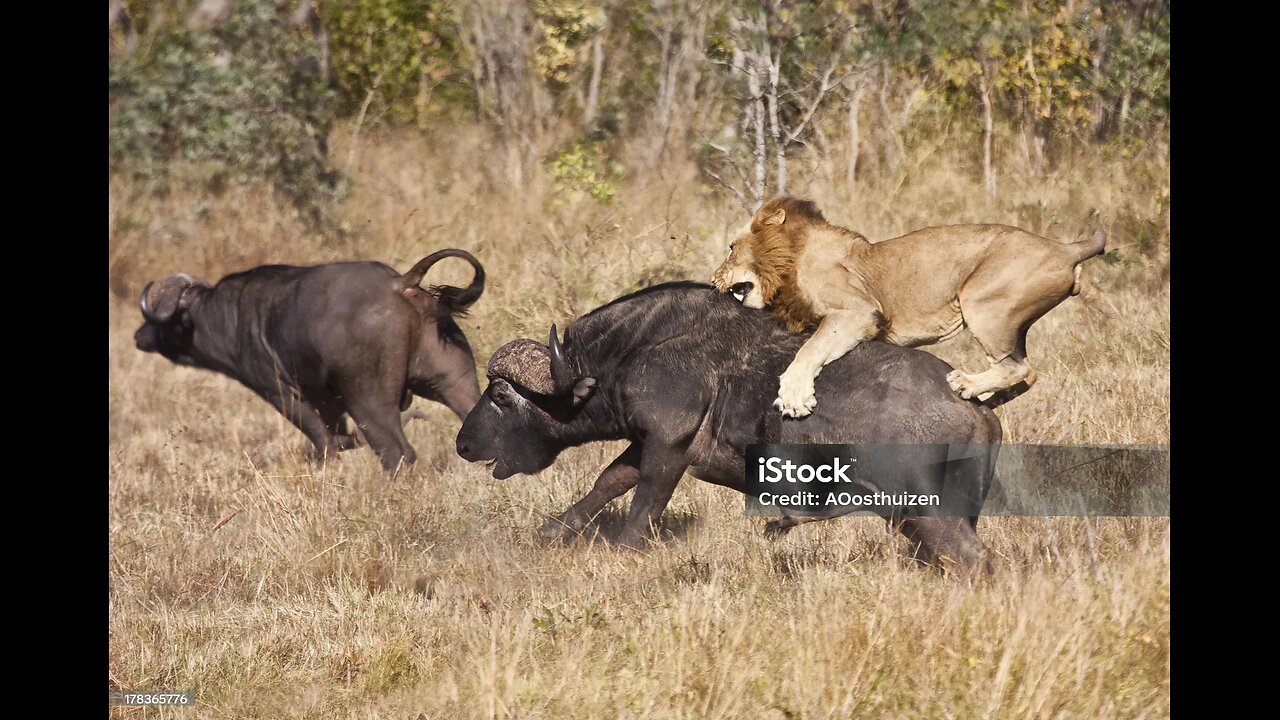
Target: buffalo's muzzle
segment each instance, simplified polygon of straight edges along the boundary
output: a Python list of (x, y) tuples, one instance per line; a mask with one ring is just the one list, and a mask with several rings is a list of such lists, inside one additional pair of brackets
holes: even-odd
[(135, 332), (135, 344), (138, 350), (145, 352), (155, 352), (158, 344), (156, 330), (149, 325), (144, 325)]
[(747, 281), (743, 281), (730, 286), (729, 291), (739, 302), (743, 302), (748, 294), (751, 292), (754, 287), (754, 283)]

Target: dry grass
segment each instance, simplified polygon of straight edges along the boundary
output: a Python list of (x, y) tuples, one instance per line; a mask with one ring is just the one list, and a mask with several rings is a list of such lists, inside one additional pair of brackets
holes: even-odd
[[(464, 136), (443, 147), (415, 137), (367, 139), (344, 212), (350, 230), (340, 239), (313, 235), (262, 194), (244, 191), (217, 200), (141, 198), (126, 182), (112, 184), (110, 212), (110, 687), (196, 690), (199, 707), (158, 716), (296, 718), (311, 717), (1010, 718), (1166, 717), (1169, 713), (1169, 523), (1166, 519), (988, 518), (978, 531), (1002, 560), (1002, 572), (977, 588), (921, 570), (905, 561), (904, 542), (872, 518), (806, 525), (778, 543), (763, 539), (760, 520), (745, 517), (741, 495), (686, 479), (664, 517), (672, 538), (647, 554), (619, 552), (600, 544), (545, 547), (534, 536), (540, 521), (576, 500), (619, 447), (603, 444), (571, 450), (542, 475), (499, 482), (455, 456), (451, 445), (458, 423), (442, 407), (420, 404), (432, 420), (408, 426), (420, 459), (411, 472), (388, 481), (366, 449), (316, 469), (301, 459), (305, 441), (284, 419), (235, 382), (133, 350), (137, 293), (147, 278), (182, 270), (212, 278), (253, 264), (375, 257), (403, 268), (432, 250), (452, 245), (476, 252), (490, 273), (489, 289), (463, 324), (482, 364), (500, 343), (520, 335), (543, 338), (547, 329), (647, 281), (707, 277), (721, 257), (726, 230), (745, 219), (741, 209), (698, 188), (689, 168), (632, 172), (613, 207), (554, 190), (539, 176), (514, 191), (502, 166), (486, 167), (484, 139)], [(1168, 442), (1169, 300), (1166, 250), (1131, 264), (1089, 263), (1090, 289), (1037, 323), (1030, 341), (1041, 374), (1036, 388), (1001, 411), (1008, 442)], [(996, 204), (973, 198), (968, 177), (940, 166), (891, 193), (795, 188), (822, 201), (830, 217), (877, 239), (930, 223), (976, 220), (1013, 223), (1064, 237), (1083, 229), (1091, 208), (1106, 221), (1161, 192), (1129, 167), (1082, 164), (1066, 176), (1021, 182)], [(981, 356), (968, 338), (933, 349), (951, 361), (972, 364)], [(608, 533), (626, 512), (621, 502), (600, 520)], [(448, 267), (445, 279), (464, 280), (465, 269)]]

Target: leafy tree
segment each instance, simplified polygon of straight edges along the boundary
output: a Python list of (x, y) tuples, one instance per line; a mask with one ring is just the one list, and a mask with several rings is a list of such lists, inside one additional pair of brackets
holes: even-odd
[(225, 21), (208, 28), (171, 22), (156, 30), (153, 39), (135, 52), (110, 57), (109, 166), (112, 172), (127, 172), (147, 179), (160, 190), (175, 182), (197, 183), (215, 190), (229, 183), (255, 183), (266, 180), (318, 219), (337, 179), (327, 160), (327, 138), (332, 118), (333, 96), (324, 81), (318, 48), (303, 28), (279, 11), (273, 0), (239, 0)]
[(468, 106), (472, 100), (467, 83), (467, 73), (459, 61), (460, 51), (457, 22), (453, 6), (441, 0), (351, 0), (325, 4), (323, 19), (332, 39), (332, 73), (338, 97), (338, 114), (350, 117), (378, 117), (392, 123), (411, 123), (423, 127), (444, 108)]

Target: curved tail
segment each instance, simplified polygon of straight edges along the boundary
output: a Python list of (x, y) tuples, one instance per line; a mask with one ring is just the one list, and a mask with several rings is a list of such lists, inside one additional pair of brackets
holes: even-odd
[(465, 288), (443, 285), (431, 285), (427, 289), (437, 301), (452, 313), (462, 313), (479, 298), (483, 292), (486, 277), (483, 267), (476, 258), (466, 251), (458, 249), (444, 249), (431, 254), (422, 259), (400, 278), (401, 289), (409, 289), (419, 285), (430, 268), (438, 261), (451, 257), (464, 259), (472, 266), (474, 273), (472, 282)]
[(1093, 257), (1103, 254), (1106, 250), (1107, 234), (1102, 230), (1097, 228), (1089, 239), (1078, 241), (1068, 245), (1068, 249), (1074, 253), (1074, 263), (1078, 264)]

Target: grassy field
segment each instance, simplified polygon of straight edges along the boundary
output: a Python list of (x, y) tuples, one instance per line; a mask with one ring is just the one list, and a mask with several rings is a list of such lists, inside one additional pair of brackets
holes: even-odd
[[(808, 525), (775, 542), (762, 537), (762, 520), (744, 517), (742, 496), (686, 477), (663, 518), (670, 537), (648, 553), (619, 552), (600, 542), (547, 547), (535, 535), (540, 523), (578, 498), (620, 447), (608, 443), (571, 450), (542, 475), (498, 482), (453, 454), (457, 420), (443, 408), (417, 401), (429, 419), (411, 421), (407, 431), (420, 456), (413, 470), (388, 480), (367, 448), (318, 468), (304, 462), (305, 439), (274, 410), (233, 381), (134, 350), (138, 293), (147, 280), (183, 270), (210, 280), (259, 263), (378, 259), (404, 269), (430, 251), (451, 246), (472, 250), (489, 270), (489, 288), (462, 324), (482, 365), (497, 346), (519, 335), (543, 339), (548, 329), (647, 282), (681, 278), (708, 279), (744, 210), (699, 186), (691, 167), (634, 169), (610, 206), (536, 176), (514, 185), (502, 166), (486, 166), (483, 137), (455, 137), (447, 149), (416, 136), (368, 137), (354, 166), (341, 236), (315, 234), (264, 193), (236, 189), (215, 200), (181, 193), (159, 199), (122, 180), (110, 185), (109, 348), (110, 688), (191, 689), (198, 707), (171, 711), (114, 709), (119, 717), (308, 718), (647, 717), (651, 718), (1157, 718), (1169, 716), (1169, 523), (1167, 519), (984, 518), (978, 532), (999, 558), (1000, 572), (976, 587), (915, 567), (905, 556), (905, 541), (872, 517)], [(1096, 221), (1109, 230), (1122, 261), (1087, 264), (1088, 287), (1035, 325), (1029, 343), (1041, 379), (1033, 390), (1000, 410), (1008, 442), (1166, 443), (1169, 436), (1169, 305), (1166, 165), (1080, 161), (1051, 177), (1005, 179), (997, 202), (977, 197), (973, 178), (933, 158), (919, 163), (899, 188), (860, 191), (814, 181), (791, 190), (820, 200), (830, 219), (880, 239), (929, 224), (1002, 221), (1068, 240)], [(974, 368), (982, 355), (968, 336), (929, 350)], [(624, 499), (598, 520), (607, 536), (626, 513)], [(469, 274), (462, 263), (440, 267), (439, 279), (462, 283)]]

